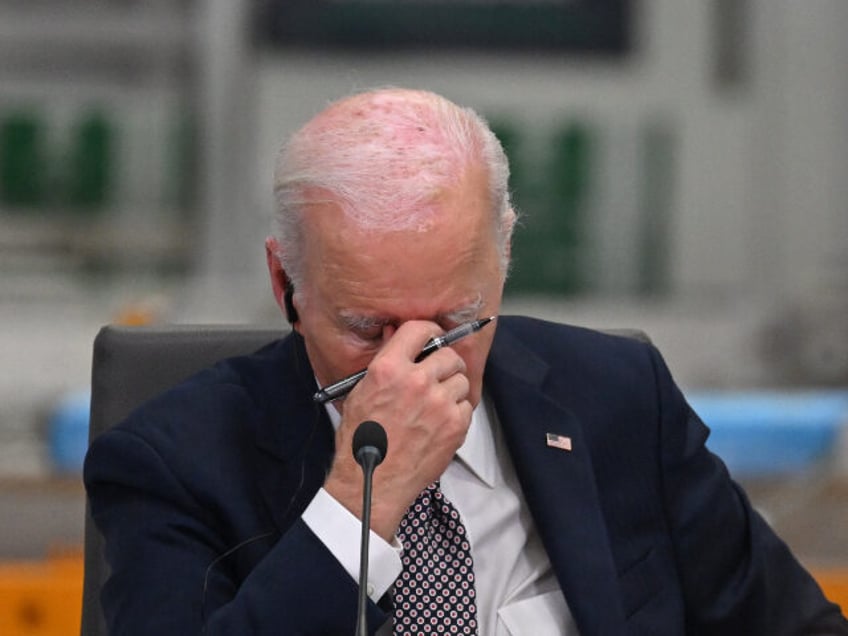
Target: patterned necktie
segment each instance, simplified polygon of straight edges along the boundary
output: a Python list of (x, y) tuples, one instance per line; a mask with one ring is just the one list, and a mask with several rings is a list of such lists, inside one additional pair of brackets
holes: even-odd
[(394, 584), (394, 636), (414, 634), (477, 634), (476, 599), (472, 558), (466, 530), (456, 509), (442, 494), (437, 481), (420, 494), (400, 524), (398, 535), (403, 545), (403, 572)]

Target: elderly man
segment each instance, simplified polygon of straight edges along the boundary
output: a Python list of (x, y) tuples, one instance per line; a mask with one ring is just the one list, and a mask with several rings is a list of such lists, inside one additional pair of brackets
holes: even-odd
[[(293, 334), (250, 356), (224, 361), (144, 406), (92, 445), (85, 472), (93, 516), (105, 536), (112, 575), (101, 596), (108, 623), (115, 634), (345, 634), (355, 629), (363, 475), (350, 450), (354, 431), (365, 420), (378, 421), (388, 433), (388, 454), (374, 475), (368, 618), (369, 627), (401, 634), (759, 634), (848, 633), (848, 624), (751, 506), (718, 459), (705, 449), (707, 430), (686, 403), (656, 350), (642, 342), (524, 318), (499, 317), (475, 333), (420, 360), (419, 352), (431, 339), (465, 323), (499, 314), (515, 217), (507, 192), (508, 164), (498, 141), (478, 115), (430, 92), (382, 88), (335, 102), (296, 133), (281, 153), (276, 172), (277, 219), (265, 249), (275, 298), (293, 326)], [(325, 405), (312, 400), (317, 389), (363, 368), (368, 371), (349, 393)]]

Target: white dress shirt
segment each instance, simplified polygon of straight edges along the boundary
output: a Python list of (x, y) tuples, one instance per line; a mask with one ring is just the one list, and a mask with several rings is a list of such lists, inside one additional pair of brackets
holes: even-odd
[[(442, 492), (458, 509), (469, 536), (474, 566), (480, 636), (576, 636), (578, 632), (523, 498), (513, 466), (499, 430), (495, 413), (485, 398), (474, 411), (466, 439), (440, 480)], [(358, 579), (361, 521), (321, 488), (301, 517), (354, 579)], [(401, 571), (401, 545), (396, 537), (391, 545), (372, 532), (369, 555), (369, 596), (376, 601), (388, 591)], [(340, 424), (340, 417), (334, 406), (328, 405), (328, 413), (335, 428)]]

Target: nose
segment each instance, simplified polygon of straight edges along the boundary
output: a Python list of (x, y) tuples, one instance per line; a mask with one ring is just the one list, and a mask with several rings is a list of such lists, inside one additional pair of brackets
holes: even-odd
[(383, 344), (387, 343), (391, 338), (397, 330), (397, 326), (390, 323), (383, 326), (382, 332), (382, 336)]

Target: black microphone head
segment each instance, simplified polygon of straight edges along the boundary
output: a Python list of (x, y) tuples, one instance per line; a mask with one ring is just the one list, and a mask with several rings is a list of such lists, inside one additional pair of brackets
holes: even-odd
[(372, 420), (367, 420), (360, 424), (354, 434), (353, 438), (352, 447), (353, 453), (359, 463), (361, 463), (360, 454), (366, 447), (371, 447), (378, 456), (376, 463), (379, 464), (383, 459), (387, 451), (387, 436), (383, 427), (378, 423)]

